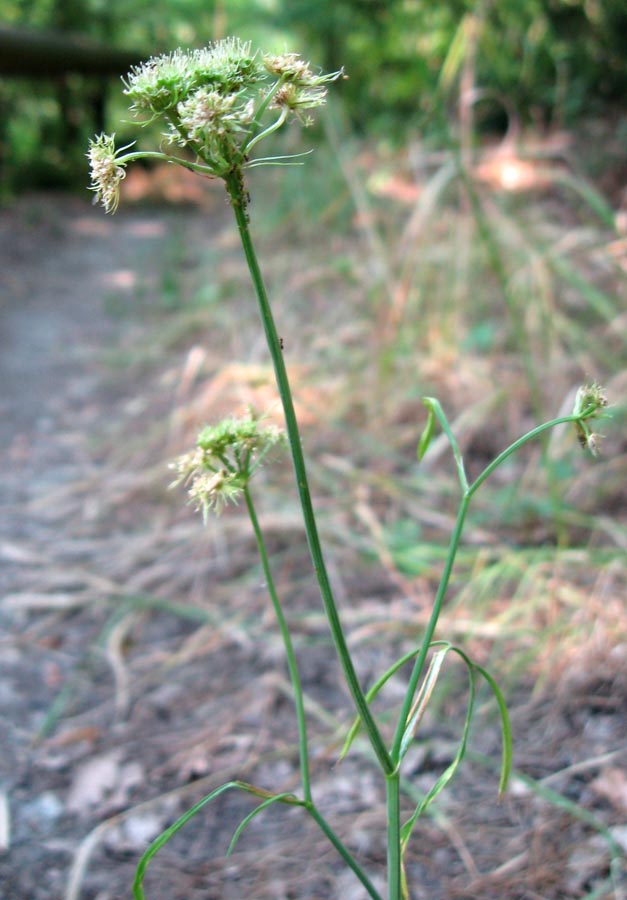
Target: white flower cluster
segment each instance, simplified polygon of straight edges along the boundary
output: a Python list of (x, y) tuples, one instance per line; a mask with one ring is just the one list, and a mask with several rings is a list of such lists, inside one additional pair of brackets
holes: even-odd
[(187, 485), (190, 501), (206, 520), (209, 510), (219, 514), (228, 503), (237, 503), (255, 471), (275, 446), (284, 443), (284, 434), (274, 425), (263, 426), (258, 417), (251, 415), (241, 418), (226, 418), (216, 425), (207, 427), (199, 434), (196, 449), (178, 457), (170, 466), (177, 474), (172, 486)]
[(116, 212), (119, 203), (120, 185), (126, 174), (125, 168), (118, 162), (115, 147), (115, 135), (108, 135), (102, 134), (90, 142), (87, 156), (90, 162), (91, 174), (91, 182), (90, 189), (95, 192), (95, 202), (101, 202), (107, 212)]
[(575, 423), (577, 435), (580, 445), (594, 456), (598, 456), (602, 437), (589, 426), (588, 421), (603, 416), (608, 405), (608, 401), (604, 389), (600, 384), (594, 382), (580, 386), (576, 394), (573, 410), (573, 415), (578, 417)]
[[(125, 91), (131, 102), (131, 110), (140, 117), (142, 125), (161, 119), (169, 143), (178, 145), (193, 153), (192, 159), (182, 159), (160, 152), (135, 152), (122, 157), (115, 149), (113, 136), (101, 135), (91, 142), (89, 151), (92, 179), (91, 188), (109, 213), (118, 207), (120, 183), (125, 175), (124, 165), (132, 159), (151, 156), (180, 164), (211, 177), (219, 177), (240, 187), (243, 183), (242, 170), (248, 166), (273, 162), (277, 160), (250, 159), (250, 151), (263, 139), (271, 134), (293, 117), (307, 127), (312, 121), (305, 111), (324, 105), (327, 93), (326, 84), (340, 77), (341, 73), (315, 74), (308, 63), (295, 54), (261, 56), (251, 50), (251, 43), (230, 38), (201, 49), (186, 51), (179, 49), (168, 54), (152, 58), (140, 66), (134, 67), (124, 81)], [(274, 121), (268, 121), (272, 110), (278, 111)]]

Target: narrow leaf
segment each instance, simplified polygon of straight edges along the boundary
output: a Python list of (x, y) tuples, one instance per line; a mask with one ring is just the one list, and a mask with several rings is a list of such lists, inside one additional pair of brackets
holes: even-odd
[(510, 718), (505, 699), (500, 688), (492, 676), (482, 667), (475, 664), (475, 669), (488, 683), (493, 693), (497, 703), (501, 720), (502, 744), (502, 756), (500, 777), (499, 784), (499, 795), (502, 796), (506, 790), (510, 775), (512, 766), (513, 752), (513, 745)]
[(468, 484), (462, 455), (459, 446), (444, 412), (438, 400), (434, 398), (426, 396), (422, 398), (423, 402), (427, 407), (437, 418), (450, 443), (456, 464), (459, 481), (464, 492), (468, 491)]
[(262, 811), (274, 803), (279, 802), (301, 805), (294, 794), (287, 792), (285, 793), (277, 794), (269, 797), (260, 804), (245, 817), (237, 828), (233, 835), (226, 854), (227, 857), (231, 855), (239, 838), (249, 823)]
[(453, 778), (465, 755), (472, 717), (474, 710), (475, 695), (476, 691), (475, 666), (463, 651), (456, 647), (450, 645), (449, 649), (456, 653), (466, 663), (469, 679), (469, 698), (465, 722), (457, 752), (452, 762), (436, 781), (430, 790), (418, 805), (410, 818), (403, 826), (401, 830), (401, 841), (404, 853), (408, 842), (416, 822)]
[[(366, 700), (369, 704), (376, 696), (389, 679), (404, 665), (418, 655), (420, 648), (416, 648), (401, 657), (375, 682), (366, 695)], [(341, 762), (347, 754), (353, 742), (359, 731), (361, 723), (361, 718), (358, 714), (354, 720), (349, 730), (340, 754), (338, 762)]]
[(442, 665), (450, 648), (450, 644), (435, 654), (431, 659), (427, 673), (421, 685), (409, 715), (401, 743), (399, 759), (403, 759), (412, 743), (416, 732), (433, 692), (441, 671)]
[(157, 837), (143, 854), (138, 864), (133, 885), (133, 895), (136, 900), (146, 900), (142, 885), (147, 867), (151, 860), (162, 847), (192, 818), (206, 805), (225, 791), (234, 788), (241, 788), (241, 784), (235, 780), (224, 784), (207, 795), (188, 810), (168, 828)]
[[(207, 804), (229, 789), (237, 789), (264, 799), (262, 806), (275, 799), (275, 795), (264, 789), (258, 788), (246, 782), (238, 781), (231, 781), (222, 785), (204, 797), (177, 819), (174, 823), (155, 839), (142, 856), (138, 864), (133, 885), (133, 895), (136, 900), (146, 900), (143, 888), (143, 882), (148, 864), (164, 845), (176, 834)], [(297, 805), (303, 805), (294, 796), (293, 800), (285, 799), (294, 795), (283, 795), (283, 802), (291, 802)]]
[(428, 405), (428, 415), (427, 422), (419, 440), (417, 450), (417, 456), (419, 463), (423, 458), (432, 440), (435, 428), (435, 415), (432, 407)]

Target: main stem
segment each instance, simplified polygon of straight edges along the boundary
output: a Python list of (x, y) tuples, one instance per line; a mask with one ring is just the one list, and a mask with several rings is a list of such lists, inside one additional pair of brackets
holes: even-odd
[(301, 440), (280, 341), (250, 233), (246, 209), (245, 189), (239, 171), (224, 179), (230, 196), (244, 252), (255, 290), (268, 346), (272, 359), (277, 384), (281, 399), (310, 553), (329, 625), (345, 678), (356, 708), (360, 715), (374, 751), (385, 774), (390, 774), (394, 767), (358, 680), (347, 646), (324, 560), (312, 504)]
[(400, 772), (398, 768), (393, 774), (386, 775), (387, 831), (388, 900), (401, 900), (401, 853), (400, 830)]

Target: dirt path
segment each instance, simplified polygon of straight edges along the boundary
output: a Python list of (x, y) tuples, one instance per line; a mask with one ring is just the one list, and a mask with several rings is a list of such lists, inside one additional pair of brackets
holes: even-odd
[[(98, 701), (85, 655), (102, 622), (102, 610), (92, 608), (85, 592), (100, 596), (114, 585), (103, 561), (111, 553), (107, 538), (120, 539), (118, 528), (110, 522), (108, 532), (99, 520), (97, 492), (107, 492), (101, 480), (106, 470), (97, 442), (107, 423), (119, 421), (125, 404), (132, 403), (137, 390), (105, 363), (106, 354), (127, 343), (140, 328), (138, 321), (118, 310), (155, 286), (151, 271), (158, 271), (169, 229), (181, 216), (174, 210), (121, 212), (114, 221), (86, 202), (54, 195), (29, 197), (0, 212), (0, 565), (2, 656), (0, 786), (9, 806), (11, 826), (10, 851), (0, 857), (0, 895), (5, 899), (62, 897), (69, 861), (78, 841), (75, 826), (58, 830), (67, 799), (53, 791), (53, 785), (71, 784), (74, 755), (64, 751), (45, 776), (50, 752), (35, 745), (53, 705), (70, 683), (82, 709)], [(98, 730), (110, 720), (106, 710), (93, 721), (95, 730), (79, 754), (92, 753)], [(58, 712), (77, 712), (62, 702)]]
[[(123, 317), (114, 318), (106, 306), (115, 297), (131, 302), (135, 286), (144, 276), (141, 270), (151, 255), (157, 258), (166, 236), (167, 215), (156, 221), (147, 213), (122, 213), (115, 222), (87, 203), (65, 198), (43, 196), (30, 199), (0, 213), (0, 444), (4, 456), (3, 489), (6, 494), (34, 496), (44, 483), (63, 480), (66, 468), (80, 463), (80, 446), (68, 455), (68, 442), (104, 415), (106, 404), (115, 400), (103, 390), (102, 352), (117, 342), (128, 325)], [(15, 479), (21, 469), (23, 479)]]

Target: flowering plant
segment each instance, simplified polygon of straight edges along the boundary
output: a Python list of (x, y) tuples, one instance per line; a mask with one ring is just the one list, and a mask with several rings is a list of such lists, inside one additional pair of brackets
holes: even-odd
[[(404, 865), (405, 850), (418, 819), (452, 779), (464, 757), (474, 705), (477, 675), (488, 682), (498, 706), (503, 740), (500, 791), (506, 789), (512, 757), (510, 724), (504, 698), (492, 676), (458, 647), (434, 637), (460, 541), (468, 508), (475, 493), (493, 472), (522, 445), (560, 424), (571, 423), (585, 448), (596, 453), (598, 438), (588, 423), (603, 414), (608, 403), (599, 385), (586, 385), (578, 391), (572, 413), (537, 426), (501, 452), (471, 484), (467, 478), (462, 453), (439, 401), (426, 396), (427, 424), (418, 442), (418, 459), (425, 455), (438, 424), (451, 445), (461, 491), (458, 513), (427, 627), (413, 648), (385, 671), (366, 694), (357, 676), (326, 567), (312, 502), (304, 456), (283, 351), (249, 229), (245, 171), (254, 166), (284, 163), (289, 157), (253, 157), (259, 143), (291, 120), (310, 125), (309, 111), (324, 104), (328, 85), (342, 73), (318, 74), (296, 54), (273, 56), (253, 53), (250, 44), (232, 38), (199, 50), (179, 51), (151, 59), (129, 73), (124, 89), (139, 124), (160, 121), (166, 147), (179, 146), (186, 155), (180, 156), (165, 150), (141, 151), (115, 147), (114, 135), (101, 134), (90, 143), (89, 154), (93, 190), (107, 212), (116, 212), (127, 163), (140, 158), (164, 159), (209, 177), (222, 179), (228, 192), (251, 277), (282, 403), (286, 430), (313, 568), (342, 671), (357, 714), (340, 756), (347, 754), (359, 729), (363, 729), (385, 782), (387, 818), (387, 900), (407, 900), (409, 891)], [(282, 639), (291, 678), (298, 729), (301, 793), (273, 792), (238, 780), (225, 783), (200, 800), (152, 843), (138, 864), (133, 890), (136, 900), (144, 900), (143, 880), (150, 860), (203, 806), (228, 789), (242, 790), (261, 802), (237, 827), (230, 850), (253, 817), (274, 803), (297, 805), (310, 815), (373, 900), (383, 899), (362, 865), (328, 824), (313, 796), (304, 699), (288, 621), (276, 591), (272, 571), (250, 489), (250, 479), (273, 448), (286, 442), (281, 432), (252, 415), (242, 419), (227, 419), (200, 432), (195, 449), (175, 461), (176, 484), (186, 484), (191, 502), (207, 517), (210, 511), (220, 512), (227, 503), (245, 500)], [(401, 824), (401, 770), (439, 676), (444, 660), (450, 652), (462, 660), (469, 674), (469, 703), (456, 757)], [(370, 704), (391, 677), (408, 664), (412, 668), (391, 741), (373, 715)]]

